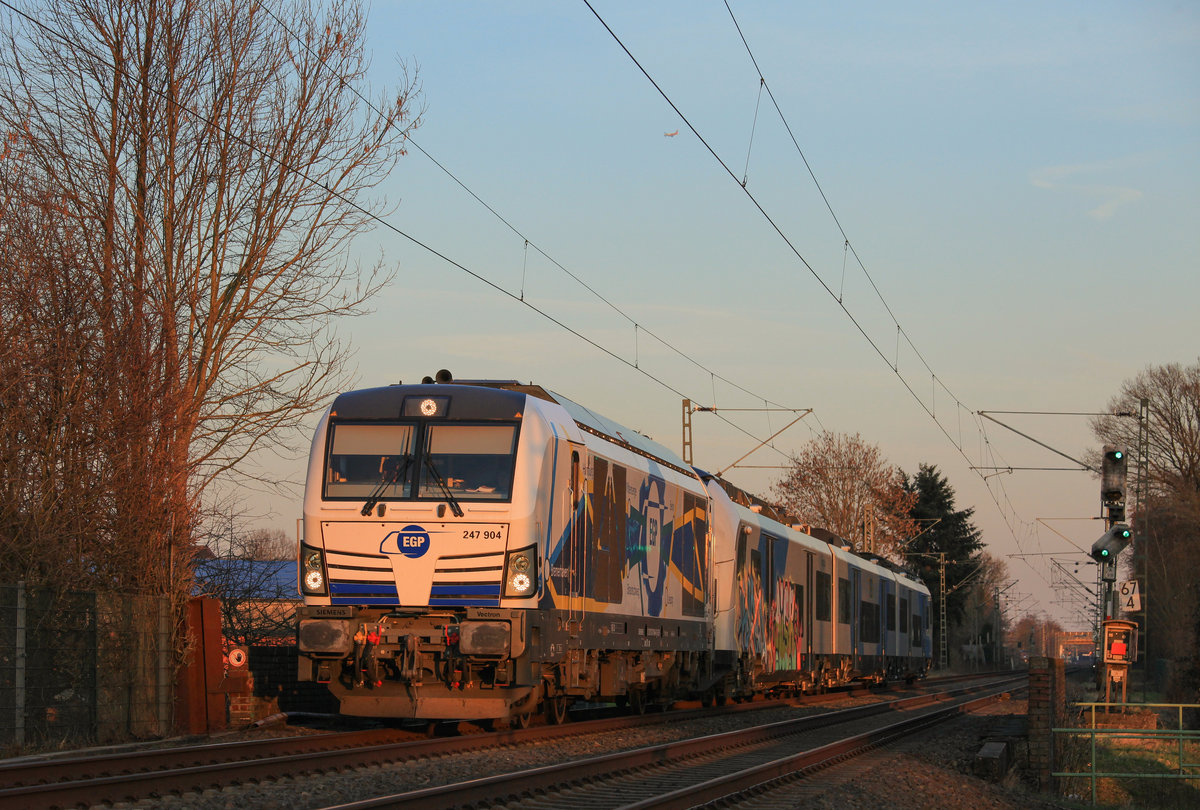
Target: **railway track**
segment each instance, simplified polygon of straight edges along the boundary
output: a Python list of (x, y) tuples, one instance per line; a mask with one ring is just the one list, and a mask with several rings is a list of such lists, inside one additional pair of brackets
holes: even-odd
[[(716, 801), (732, 807), (743, 795), (759, 794), (783, 783), (925, 729), (970, 708), (999, 699), (1024, 681), (1023, 677), (999, 684), (971, 686), (718, 734), (422, 790), (330, 806), (323, 810), (448, 810), (455, 807), (520, 809), (617, 808), (624, 810), (647, 810), (651, 808), (694, 808)], [(895, 713), (913, 715), (895, 722)], [(893, 720), (879, 722), (885, 715)]]
[[(607, 717), (561, 726), (540, 726), (482, 734), (427, 738), (417, 733), (383, 729), (142, 750), (98, 755), (27, 759), (0, 764), (0, 809), (48, 807), (64, 808), (135, 801), (141, 798), (200, 792), (209, 789), (312, 774), (322, 774), (469, 753), (661, 724), (680, 724), (699, 719), (840, 699), (841, 695), (833, 694), (798, 700), (757, 702), (712, 709), (688, 709), (642, 716)], [(446, 796), (422, 806), (449, 807)], [(855, 711), (886, 711), (868, 706)]]

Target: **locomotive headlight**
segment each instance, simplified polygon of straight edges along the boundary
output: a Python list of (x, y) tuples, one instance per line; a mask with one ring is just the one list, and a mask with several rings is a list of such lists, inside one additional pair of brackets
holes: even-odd
[(505, 597), (512, 598), (521, 598), (534, 596), (537, 592), (536, 569), (535, 564), (536, 547), (533, 546), (509, 553), (506, 563), (505, 592)]
[(307, 591), (321, 591), (324, 582), (322, 573), (318, 570), (307, 570), (305, 574), (305, 579), (304, 583)]
[(304, 593), (310, 595), (324, 595), (326, 591), (326, 584), (323, 555), (319, 549), (308, 547), (302, 547), (301, 558), (301, 577)]

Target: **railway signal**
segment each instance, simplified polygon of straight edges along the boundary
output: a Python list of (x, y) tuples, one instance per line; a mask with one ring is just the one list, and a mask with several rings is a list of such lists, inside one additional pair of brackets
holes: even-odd
[(1116, 523), (1092, 545), (1091, 556), (1101, 564), (1101, 578), (1107, 582), (1115, 582), (1116, 566), (1116, 560), (1121, 551), (1128, 545), (1132, 538), (1132, 531), (1128, 525), (1121, 523)]
[(1124, 521), (1127, 469), (1128, 463), (1126, 450), (1106, 444), (1103, 450), (1101, 481), (1101, 497), (1103, 505), (1108, 508), (1108, 519), (1114, 523)]

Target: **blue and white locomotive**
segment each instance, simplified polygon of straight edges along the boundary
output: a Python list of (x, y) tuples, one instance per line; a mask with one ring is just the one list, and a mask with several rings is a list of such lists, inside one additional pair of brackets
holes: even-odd
[(299, 679), (328, 683), (345, 715), (431, 719), (510, 719), (522, 725), (537, 710), (559, 723), (574, 700), (627, 702), (636, 707), (683, 698), (743, 698), (768, 689), (816, 689), (861, 677), (923, 674), (929, 663), (928, 591), (916, 580), (831, 546), (733, 501), (730, 487), (691, 468), (668, 449), (540, 386), (506, 382), (453, 383), (444, 371), (439, 381), (345, 392), (335, 399), (314, 435), (306, 486), (299, 572), (304, 603), (298, 618)]

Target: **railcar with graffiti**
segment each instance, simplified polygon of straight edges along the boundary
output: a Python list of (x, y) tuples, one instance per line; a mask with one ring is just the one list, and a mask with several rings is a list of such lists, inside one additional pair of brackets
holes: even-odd
[(812, 536), (807, 527), (789, 525), (770, 506), (716, 478), (704, 475), (710, 496), (714, 570), (714, 661), (724, 680), (717, 686), (721, 697), (743, 697), (757, 693), (819, 691), (858, 680), (880, 682), (890, 679), (924, 677), (932, 659), (927, 630), (929, 592), (916, 576), (883, 561), (853, 554), (825, 532), (827, 540)]

